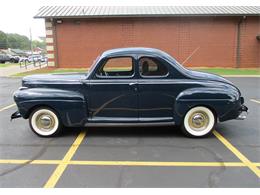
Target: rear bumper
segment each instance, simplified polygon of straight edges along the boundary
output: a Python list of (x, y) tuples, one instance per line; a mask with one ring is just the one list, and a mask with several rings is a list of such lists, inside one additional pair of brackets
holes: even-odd
[(239, 108), (240, 113), (236, 119), (239, 120), (243, 120), (247, 118), (248, 110), (248, 109), (245, 105), (241, 105), (240, 110)]
[(244, 105), (241, 105), (240, 109), (239, 110), (239, 111), (244, 112), (248, 112), (248, 107)]
[(242, 97), (240, 97), (237, 101), (233, 102), (233, 106), (229, 109), (228, 110), (225, 114), (219, 117), (219, 121), (221, 122), (234, 119), (241, 120), (243, 120), (247, 118), (248, 110), (249, 110), (247, 106), (244, 105), (244, 98)]

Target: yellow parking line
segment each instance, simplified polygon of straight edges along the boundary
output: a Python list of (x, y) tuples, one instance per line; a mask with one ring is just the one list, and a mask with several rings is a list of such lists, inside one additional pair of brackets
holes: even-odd
[(22, 160), (8, 159), (1, 159), (0, 162), (0, 164), (25, 164), (29, 162), (29, 160)]
[[(30, 164), (39, 165), (55, 165), (60, 164), (71, 165), (102, 166), (163, 166), (172, 166), (172, 167), (176, 166), (183, 167), (181, 166), (196, 167), (220, 167), (224, 166), (229, 167), (248, 167), (242, 162), (173, 162), (169, 161), (167, 162), (145, 161), (95, 161), (73, 160), (68, 161), (58, 160), (27, 160), (5, 159), (0, 159), (0, 164), (26, 164), (26, 163)], [(260, 166), (260, 162), (254, 162), (256, 163), (251, 162), (256, 166)]]
[(258, 101), (254, 99), (250, 99), (250, 101), (260, 104), (260, 101)]
[(239, 162), (158, 162), (138, 161), (70, 161), (70, 164), (73, 165), (86, 165), (105, 166), (152, 166), (171, 167), (177, 166), (180, 167), (187, 167), (185, 166), (194, 167), (216, 167), (223, 166), (238, 167), (245, 166), (243, 163)]
[(219, 133), (218, 132), (214, 130), (213, 133), (231, 152), (235, 155), (252, 171), (259, 177), (260, 177), (260, 169), (246, 157), (237, 149), (226, 139)]
[(8, 106), (4, 107), (0, 109), (0, 112), (8, 109), (16, 105), (15, 103), (13, 104), (12, 104)]
[(44, 187), (47, 188), (51, 188), (55, 187), (56, 184), (63, 173), (68, 165), (67, 161), (68, 162), (70, 161), (77, 150), (79, 146), (83, 140), (85, 136), (86, 133), (85, 132), (81, 132), (76, 139), (64, 157), (62, 161), (57, 167), (47, 182)]

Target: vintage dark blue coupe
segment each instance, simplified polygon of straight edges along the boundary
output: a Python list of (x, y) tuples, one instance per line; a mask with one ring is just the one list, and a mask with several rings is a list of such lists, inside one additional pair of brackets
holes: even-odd
[(165, 52), (156, 49), (146, 48), (123, 48), (106, 51), (96, 59), (88, 73), (84, 73), (40, 75), (26, 76), (22, 81), (22, 87), (14, 93), (14, 99), (19, 110), (10, 117), (14, 119), (22, 116), (25, 120), (29, 118), (29, 123), (32, 131), (41, 136), (46, 137), (55, 135), (62, 130), (62, 126), (72, 127), (107, 126), (126, 126), (171, 125), (179, 125), (185, 134), (192, 137), (202, 137), (211, 133), (217, 121), (221, 122), (232, 119), (245, 119), (243, 112), (248, 110), (244, 104), (244, 100), (238, 88), (228, 80), (216, 75), (186, 69), (173, 58)]

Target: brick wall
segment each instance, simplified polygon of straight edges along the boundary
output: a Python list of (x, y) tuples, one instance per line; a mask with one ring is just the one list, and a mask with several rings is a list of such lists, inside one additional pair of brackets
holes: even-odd
[(256, 38), (256, 34), (260, 34), (260, 17), (253, 17), (245, 19), (245, 22), (241, 23), (241, 36), (240, 55), (240, 67), (245, 67), (252, 66), (260, 68), (260, 43), (259, 39), (257, 42)]
[[(99, 54), (108, 49), (122, 47), (151, 47), (160, 49), (169, 53), (180, 62), (186, 61), (184, 66), (211, 67), (238, 67), (259, 67), (260, 61), (260, 41), (256, 41), (256, 35), (260, 33), (260, 17), (248, 17), (241, 22), (240, 31), (240, 48), (238, 52), (237, 48), (237, 26), (242, 17), (173, 17), (169, 18), (126, 18), (82, 19), (62, 19), (62, 24), (52, 23), (53, 35), (46, 36), (54, 39), (52, 43), (48, 43), (49, 48), (48, 53), (53, 61), (53, 65), (58, 64), (59, 67), (89, 67)], [(237, 55), (239, 53), (240, 57), (237, 65)], [(192, 53), (192, 57), (188, 58)]]

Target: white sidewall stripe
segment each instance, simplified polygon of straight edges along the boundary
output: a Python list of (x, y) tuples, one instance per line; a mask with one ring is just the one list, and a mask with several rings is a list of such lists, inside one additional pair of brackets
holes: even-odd
[[(201, 136), (205, 135), (211, 131), (214, 126), (215, 122), (215, 118), (212, 112), (207, 108), (202, 106), (197, 106), (199, 107), (195, 107), (189, 110), (185, 116), (184, 121), (184, 126), (185, 128), (191, 135), (196, 136)], [(189, 118), (192, 113), (196, 112), (197, 111), (202, 111), (204, 112), (208, 115), (209, 119), (209, 123), (208, 125), (204, 130), (200, 131), (196, 131), (191, 128), (189, 124)]]

